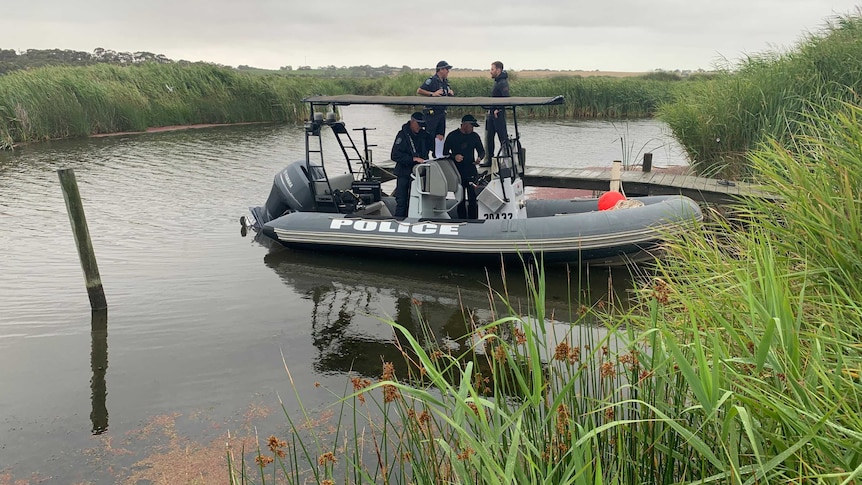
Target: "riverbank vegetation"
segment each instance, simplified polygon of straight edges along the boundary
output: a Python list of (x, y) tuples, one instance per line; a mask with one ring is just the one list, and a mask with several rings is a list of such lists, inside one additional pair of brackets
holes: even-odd
[(776, 140), (784, 147), (793, 147), (805, 123), (800, 123), (814, 107), (858, 101), (862, 84), (862, 11), (858, 7), (854, 14), (835, 17), (828, 20), (822, 31), (808, 35), (792, 50), (759, 54), (749, 57), (737, 65), (729, 66), (708, 83), (686, 83), (685, 89), (679, 90), (675, 101), (661, 106), (658, 111), (660, 119), (667, 122), (688, 154), (695, 169), (700, 173), (709, 175), (722, 174), (727, 177), (751, 176), (752, 172), (745, 154), (768, 140)]
[[(265, 122), (295, 122), (308, 116), (302, 99), (313, 94), (346, 94), (413, 95), (427, 74), (412, 72), (377, 79), (302, 77), (273, 74), (263, 75), (206, 64), (185, 64), (146, 62), (124, 66), (104, 63), (81, 67), (52, 66), (0, 75), (0, 147), (8, 148), (18, 143), (128, 131), (142, 131), (150, 127), (210, 123)], [(674, 81), (631, 78), (569, 77), (512, 80), (513, 89), (523, 96), (555, 96), (561, 94), (574, 101), (560, 107), (538, 108), (523, 111), (523, 116), (598, 118), (641, 117), (650, 115), (660, 103), (671, 99)], [(458, 79), (457, 90), (459, 96), (487, 96), (492, 87), (492, 80), (483, 76)]]
[[(537, 117), (597, 119), (644, 118), (654, 114), (660, 104), (673, 101), (678, 85), (697, 81), (683, 81), (680, 77), (673, 76), (656, 79), (652, 76), (630, 77), (596, 77), (556, 76), (544, 78), (520, 78), (517, 73), (510, 73), (511, 92), (519, 96), (551, 97), (561, 95), (565, 98), (566, 104), (546, 107), (522, 108), (517, 112), (526, 116)], [(395, 95), (414, 94), (417, 88), (427, 77), (427, 73), (410, 73), (380, 81), (377, 93), (383, 95)], [(461, 77), (451, 82), (458, 97), (489, 96), (493, 86), (493, 80), (488, 77)]]
[(288, 422), (255, 450), (229, 449), (231, 483), (554, 483), (593, 484), (604, 483), (857, 483), (862, 477), (862, 284), (857, 276), (862, 269), (862, 146), (862, 108), (857, 104), (829, 103), (815, 108), (794, 130), (798, 134), (792, 151), (776, 140), (749, 154), (752, 171), (783, 199), (780, 204), (754, 199), (741, 201), (730, 221), (717, 216), (699, 230), (669, 236), (666, 258), (641, 271), (629, 310), (611, 301), (588, 308), (574, 291), (568, 315), (547, 315), (541, 271), (529, 274), (530, 310), (509, 310), (489, 323), (471, 322), (475, 331), (463, 341), (471, 350), (454, 356), (430, 334), (415, 335), (391, 322), (410, 369), (396, 376), (392, 363), (382, 361), (379, 381), (356, 376), (346, 382), (347, 396), (335, 402), (335, 428), (319, 432), (308, 409), (298, 416), (285, 412)]
[(0, 147), (8, 148), (18, 143), (128, 131), (143, 131), (150, 127), (211, 123), (264, 122), (270, 121), (289, 122), (305, 118), (303, 97), (320, 92), (339, 94), (365, 91), (362, 80), (348, 79), (320, 79), (255, 76), (207, 64), (180, 65), (174, 64), (145, 63), (140, 65), (122, 66), (103, 64), (85, 67), (46, 67), (29, 71), (17, 71), (0, 77)]

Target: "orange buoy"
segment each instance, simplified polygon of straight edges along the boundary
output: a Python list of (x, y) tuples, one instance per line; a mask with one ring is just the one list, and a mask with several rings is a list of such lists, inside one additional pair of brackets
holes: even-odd
[(612, 209), (620, 200), (626, 200), (625, 196), (621, 193), (617, 191), (608, 191), (600, 196), (598, 200), (598, 210), (602, 211)]

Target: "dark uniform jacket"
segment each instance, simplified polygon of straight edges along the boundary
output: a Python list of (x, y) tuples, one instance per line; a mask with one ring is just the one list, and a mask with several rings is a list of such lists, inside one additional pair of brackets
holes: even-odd
[(495, 83), (493, 87), (492, 93), (492, 97), (509, 97), (510, 95), (508, 77), (507, 71), (502, 71), (495, 79)]
[[(496, 134), (502, 144), (508, 137), (505, 117), (506, 113), (505, 106), (493, 106), (489, 109), (486, 121), (486, 132), (488, 135), (488, 150), (493, 157), (494, 153), (494, 144), (493, 135)], [(508, 77), (507, 71), (502, 71), (495, 79), (495, 83), (492, 90), (492, 97), (510, 97)], [(496, 118), (494, 112), (499, 110)]]
[[(430, 92), (435, 92), (439, 89), (443, 89), (443, 96), (449, 96), (450, 94), (448, 79), (442, 80), (436, 73), (424, 81), (420, 88)], [(425, 114), (429, 114), (429, 111), (438, 112), (445, 112), (447, 108), (446, 106), (426, 106)]]
[(460, 162), (454, 162), (461, 176), (462, 184), (466, 185), (469, 181), (474, 181), (478, 173), (475, 164), (475, 152), (478, 152), (480, 160), (485, 157), (485, 151), (480, 135), (474, 131), (468, 134), (463, 133), (460, 129), (456, 129), (447, 136), (444, 143), (443, 154), (450, 155), (453, 160), (455, 155), (460, 154), (465, 158)]
[(396, 163), (394, 174), (399, 177), (409, 176), (412, 172), (414, 164), (413, 157), (420, 157), (427, 160), (434, 146), (434, 137), (426, 131), (421, 129), (418, 133), (413, 133), (410, 128), (408, 121), (397, 134), (391, 153), (391, 159)]

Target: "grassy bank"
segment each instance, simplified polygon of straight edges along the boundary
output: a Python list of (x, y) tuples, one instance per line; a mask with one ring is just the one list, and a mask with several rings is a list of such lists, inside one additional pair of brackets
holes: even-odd
[[(680, 85), (689, 83), (674, 77), (659, 80), (648, 77), (594, 77), (560, 76), (544, 78), (521, 78), (514, 72), (510, 78), (510, 89), (513, 96), (536, 96), (545, 97), (563, 95), (567, 102), (563, 105), (518, 110), (527, 116), (595, 119), (600, 118), (639, 118), (651, 116), (661, 104), (673, 100)], [(410, 73), (380, 81), (378, 94), (389, 95), (413, 94), (426, 78), (428, 74)], [(458, 96), (489, 96), (493, 87), (493, 80), (488, 77), (457, 77), (450, 79), (450, 83)]]
[[(25, 71), (16, 71), (0, 77), (0, 148), (7, 148), (19, 143), (127, 131), (142, 131), (150, 127), (207, 123), (264, 122), (290, 122), (304, 119), (307, 115), (301, 99), (312, 94), (359, 94), (412, 95), (425, 78), (425, 74), (413, 73), (375, 79), (298, 77), (273, 74), (261, 75), (203, 64), (192, 65), (144, 63), (131, 66), (101, 64), (83, 67), (47, 67)], [(546, 96), (565, 95), (568, 101), (565, 106), (521, 111), (524, 116), (597, 117), (643, 117), (654, 113), (658, 104), (671, 98), (675, 82), (630, 78), (568, 77), (512, 80), (513, 93), (525, 96)], [(482, 77), (461, 78), (452, 82), (459, 96), (488, 96), (492, 87), (492, 80)]]
[(365, 88), (362, 80), (293, 79), (277, 76), (256, 76), (205, 64), (182, 65), (146, 63), (124, 67), (104, 64), (85, 67), (48, 67), (27, 71), (17, 71), (0, 77), (0, 147), (8, 147), (18, 143), (127, 131), (141, 131), (150, 127), (204, 123), (227, 123), (257, 121), (294, 121), (305, 117), (304, 107), (300, 101), (305, 96), (324, 91), (333, 93), (362, 92)]
[(790, 51), (781, 53), (765, 53), (747, 58), (738, 65), (728, 66), (726, 71), (711, 82), (688, 84), (686, 90), (681, 90), (676, 101), (662, 106), (658, 116), (670, 125), (676, 137), (685, 148), (698, 172), (709, 174), (722, 173), (726, 176), (746, 176), (752, 174), (745, 154), (767, 140), (777, 140), (782, 146), (792, 147), (801, 131), (801, 123), (814, 106), (857, 100), (862, 86), (862, 16), (857, 8), (856, 13), (830, 19), (821, 32), (809, 35)]
[(591, 324), (570, 326), (553, 322), (545, 312), (542, 273), (531, 276), (529, 314), (511, 310), (491, 323), (474, 322), (470, 352), (453, 356), (428, 335), (413, 335), (392, 322), (410, 370), (396, 376), (392, 363), (383, 363), (379, 381), (353, 378), (346, 396), (334, 405), (343, 418), (334, 431), (315, 433), (311, 414), (287, 415), (288, 423), (257, 450), (230, 451), (231, 483), (434, 483), (729, 483), (857, 483), (862, 477), (862, 284), (857, 277), (862, 267), (862, 146), (862, 106), (830, 103), (815, 110), (798, 129), (794, 151), (775, 142), (749, 155), (752, 171), (785, 200), (780, 206), (756, 199), (739, 203), (732, 221), (717, 217), (700, 230), (674, 236), (667, 245), (668, 257), (641, 275), (632, 310), (622, 311), (612, 302), (588, 308), (573, 293), (568, 321)]

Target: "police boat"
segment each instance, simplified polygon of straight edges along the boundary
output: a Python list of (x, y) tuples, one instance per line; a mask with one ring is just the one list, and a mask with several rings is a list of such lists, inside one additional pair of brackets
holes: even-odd
[[(241, 217), (244, 227), (249, 227), (287, 247), (321, 251), (362, 252), (388, 257), (420, 257), (483, 263), (540, 258), (546, 263), (563, 262), (611, 265), (653, 258), (663, 239), (675, 231), (687, 230), (703, 218), (697, 203), (683, 196), (655, 196), (630, 198), (617, 204), (616, 210), (599, 210), (598, 198), (534, 200), (526, 197), (523, 179), (525, 153), (520, 144), (516, 107), (562, 105), (563, 97), (449, 97), (445, 98), (342, 95), (308, 97), (310, 118), (305, 124), (305, 159), (293, 162), (277, 174), (265, 205), (250, 208), (251, 218)], [(334, 114), (336, 107), (354, 104), (412, 106), (486, 107), (505, 105), (514, 123), (514, 149), (503, 146), (477, 184), (478, 219), (458, 219), (456, 207), (463, 198), (460, 175), (453, 161), (447, 158), (432, 159), (413, 167), (407, 218), (394, 218), (395, 200), (380, 189), (388, 173), (372, 163), (366, 136), (361, 152), (344, 123)], [(338, 164), (324, 156), (322, 137), (327, 133), (335, 137), (341, 150)]]

